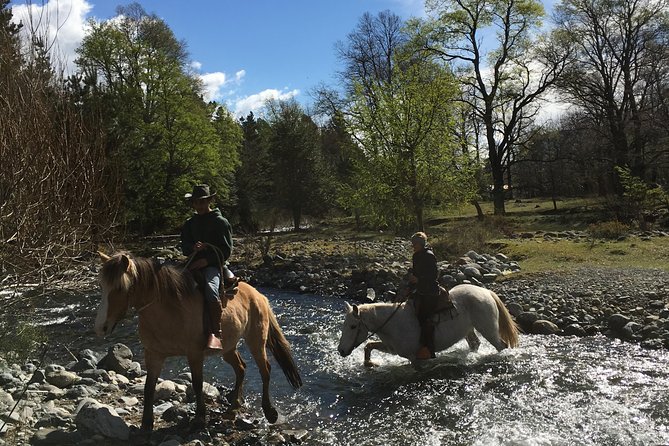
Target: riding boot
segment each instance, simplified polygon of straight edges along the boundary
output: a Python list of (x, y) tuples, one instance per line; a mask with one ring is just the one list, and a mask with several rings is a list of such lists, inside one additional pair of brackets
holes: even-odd
[(222, 345), (220, 339), (222, 335), (221, 330), (221, 323), (222, 309), (220, 301), (209, 302), (209, 319), (210, 321), (207, 339), (207, 349), (212, 350), (222, 350)]
[(420, 337), (421, 347), (418, 351), (416, 355), (416, 359), (423, 360), (428, 359), (435, 358), (434, 341), (434, 325), (429, 321), (425, 321), (421, 328), (421, 332)]

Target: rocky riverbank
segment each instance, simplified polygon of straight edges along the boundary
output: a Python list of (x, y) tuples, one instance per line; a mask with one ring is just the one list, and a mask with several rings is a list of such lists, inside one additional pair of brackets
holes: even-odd
[[(637, 342), (647, 348), (669, 348), (669, 272), (663, 270), (641, 269), (617, 269), (583, 266), (567, 272), (554, 272), (530, 275), (521, 274), (521, 265), (501, 253), (483, 254), (471, 251), (451, 262), (438, 262), (440, 281), (447, 289), (464, 282), (491, 288), (501, 296), (523, 332), (531, 334), (553, 334), (571, 336), (585, 336), (601, 334), (631, 342)], [(404, 239), (397, 238), (385, 241), (361, 241), (347, 254), (337, 251), (331, 253), (313, 252), (313, 242), (297, 242), (285, 245), (274, 256), (266, 256), (256, 268), (243, 263), (232, 264), (255, 285), (288, 289), (293, 291), (336, 296), (361, 302), (393, 301), (411, 265), (410, 252)], [(586, 235), (572, 231), (562, 233), (532, 233), (534, 237), (581, 241)], [(327, 246), (338, 246), (341, 251), (345, 251), (346, 241), (336, 237), (325, 241)], [(666, 237), (664, 232), (639, 234), (640, 238)]]
[[(499, 293), (524, 333), (572, 336), (602, 335), (638, 343), (647, 348), (669, 348), (669, 272), (661, 270), (600, 268), (584, 265), (568, 272), (524, 274), (519, 264), (501, 253), (481, 254), (471, 251), (453, 261), (439, 263), (440, 281), (446, 288), (461, 283), (475, 283)], [(22, 365), (0, 364), (0, 413), (5, 424), (0, 433), (0, 445), (28, 444), (45, 445), (118, 445), (136, 441), (142, 403), (143, 371), (127, 348), (115, 345), (107, 353), (84, 350), (76, 354), (76, 361), (42, 365), (37, 360)], [(349, 240), (335, 236), (329, 238), (275, 242), (270, 254), (259, 256), (257, 241), (237, 239), (232, 269), (252, 284), (306, 293), (335, 296), (361, 302), (394, 300), (410, 265), (410, 250), (406, 240), (398, 238), (382, 240)], [(271, 426), (246, 414), (230, 415), (224, 394), (228, 389), (206, 385), (208, 408), (216, 420), (205, 431), (189, 432), (188, 420), (194, 412), (188, 374), (160, 384), (160, 403), (156, 410), (156, 432), (150, 444), (158, 445), (295, 444), (308, 441), (308, 433), (290, 426)], [(174, 240), (164, 240), (164, 245), (142, 254), (167, 259), (178, 257)], [(96, 263), (90, 263), (73, 272), (78, 277), (87, 276), (91, 290), (96, 290)]]
[(2, 415), (0, 445), (67, 446), (120, 446), (146, 444), (165, 446), (187, 445), (192, 446), (225, 446), (230, 444), (265, 445), (298, 444), (308, 437), (308, 432), (279, 424), (272, 425), (242, 412), (231, 412), (224, 394), (230, 390), (204, 382), (204, 392), (210, 421), (206, 429), (193, 430), (188, 427), (196, 406), (188, 372), (173, 380), (160, 380), (156, 388), (155, 425), (150, 439), (137, 428), (141, 422), (142, 400), (145, 374), (139, 363), (134, 361), (131, 349), (121, 344), (111, 346), (106, 355), (85, 349), (77, 355), (77, 359), (65, 365), (51, 364), (39, 368), (33, 361), (21, 366), (0, 363), (0, 411)]

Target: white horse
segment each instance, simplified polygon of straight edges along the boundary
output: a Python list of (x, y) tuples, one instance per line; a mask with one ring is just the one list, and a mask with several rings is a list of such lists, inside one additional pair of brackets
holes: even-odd
[[(480, 342), (474, 330), (476, 330), (498, 350), (518, 346), (518, 328), (503, 303), (495, 293), (487, 289), (472, 285), (464, 284), (452, 288), (449, 293), (455, 309), (441, 312), (434, 316), (435, 328), (434, 336), (435, 350), (440, 351), (447, 349), (463, 338), (467, 339), (470, 348), (473, 352), (478, 349)], [(368, 342), (365, 347), (365, 366), (372, 366), (371, 351), (378, 350), (399, 355), (415, 363), (419, 345), (420, 328), (413, 303), (377, 303), (352, 306), (346, 303), (346, 315), (343, 325), (338, 350), (343, 357), (348, 356), (357, 347), (375, 334), (380, 338), (380, 342)]]

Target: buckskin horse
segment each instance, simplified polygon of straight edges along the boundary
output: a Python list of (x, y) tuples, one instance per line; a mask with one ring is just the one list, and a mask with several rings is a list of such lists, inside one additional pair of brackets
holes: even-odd
[[(454, 287), (448, 292), (454, 308), (435, 315), (435, 330), (434, 335), (435, 351), (443, 351), (465, 337), (471, 350), (477, 350), (480, 344), (475, 329), (499, 351), (507, 347), (516, 347), (518, 343), (518, 328), (503, 303), (493, 291), (480, 287), (466, 284)], [(342, 326), (338, 352), (344, 357), (350, 355), (353, 350), (375, 334), (382, 340), (367, 343), (365, 347), (365, 365), (371, 366), (371, 351), (375, 349), (404, 357), (416, 365), (416, 353), (419, 348), (419, 339), (420, 329), (413, 303), (378, 303), (353, 306), (346, 303), (346, 316)]]
[[(165, 359), (171, 356), (186, 356), (192, 375), (192, 384), (196, 399), (196, 410), (193, 422), (195, 429), (206, 426), (206, 413), (203, 392), (203, 363), (206, 355), (203, 322), (203, 298), (189, 273), (179, 266), (161, 264), (150, 259), (133, 257), (126, 253), (118, 253), (111, 256), (99, 253), (103, 263), (100, 273), (102, 296), (95, 323), (95, 331), (100, 336), (108, 335), (131, 306), (139, 313), (139, 336), (144, 348), (144, 356), (147, 374), (144, 390), (144, 402), (141, 430), (150, 432), (153, 428), (153, 406), (155, 387)], [(303, 384), (287, 342), (266, 297), (247, 283), (241, 282), (237, 294), (231, 299), (222, 296), (223, 310), (221, 322), (223, 337), (222, 358), (234, 368), (236, 380), (234, 388), (228, 396), (234, 410), (242, 406), (242, 388), (246, 365), (237, 349), (238, 341), (243, 338), (259, 369), (263, 384), (262, 405), (263, 413), (270, 423), (276, 422), (278, 414), (271, 401), (269, 393), (270, 367), (266, 351), (268, 347), (290, 383), (296, 390)]]

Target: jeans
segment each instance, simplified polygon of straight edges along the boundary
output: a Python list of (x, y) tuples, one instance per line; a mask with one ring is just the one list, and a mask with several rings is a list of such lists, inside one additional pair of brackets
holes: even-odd
[(205, 300), (208, 302), (220, 302), (219, 293), (219, 288), (221, 281), (221, 271), (219, 267), (206, 266), (202, 271), (207, 286), (205, 288)]

